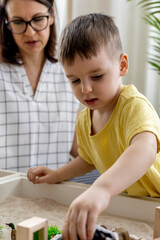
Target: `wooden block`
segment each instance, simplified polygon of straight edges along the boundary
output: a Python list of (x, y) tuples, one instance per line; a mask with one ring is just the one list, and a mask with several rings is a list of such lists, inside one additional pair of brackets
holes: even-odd
[(38, 217), (35, 217), (28, 219), (18, 224), (17, 225), (17, 230), (16, 239), (19, 240), (38, 240), (48, 240), (48, 220), (43, 218)]
[(153, 233), (154, 238), (156, 238), (160, 237), (160, 206), (158, 207), (156, 207), (155, 210), (155, 215), (154, 230), (154, 235)]

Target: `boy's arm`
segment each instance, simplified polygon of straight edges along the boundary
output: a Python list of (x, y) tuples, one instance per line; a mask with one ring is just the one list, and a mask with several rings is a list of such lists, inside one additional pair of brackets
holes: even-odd
[(95, 167), (94, 166), (89, 164), (83, 160), (80, 156), (77, 156), (76, 158), (65, 165), (55, 170), (53, 170), (44, 166), (34, 167), (29, 169), (27, 174), (28, 180), (34, 183), (56, 183), (68, 180), (85, 174), (95, 169)]
[(95, 225), (99, 214), (108, 206), (110, 201), (113, 196), (118, 194), (122, 192), (131, 185), (143, 176), (155, 160), (156, 155), (157, 151), (157, 143), (155, 135), (149, 132), (144, 132), (137, 135), (132, 139), (131, 144), (124, 152), (115, 163), (111, 168), (104, 173), (94, 182), (90, 188), (83, 193), (76, 199), (72, 203), (69, 209), (63, 230), (63, 239), (66, 240), (71, 239), (69, 240), (77, 239), (77, 235), (79, 235), (80, 239), (86, 239), (91, 240), (93, 237)]
[(85, 174), (90, 172), (95, 169), (94, 165), (90, 165), (79, 156), (77, 156), (77, 157), (65, 165), (58, 169), (57, 170), (57, 171), (59, 182), (66, 181), (66, 180), (74, 178)]
[(96, 184), (104, 185), (105, 189), (106, 187), (112, 196), (116, 195), (122, 192), (128, 187), (134, 183), (144, 175), (153, 163), (156, 157), (157, 151), (157, 141), (156, 137), (153, 133), (149, 132), (143, 132), (141, 133), (136, 135), (132, 140), (130, 145), (119, 158), (112, 167), (103, 174), (102, 177), (97, 180)]

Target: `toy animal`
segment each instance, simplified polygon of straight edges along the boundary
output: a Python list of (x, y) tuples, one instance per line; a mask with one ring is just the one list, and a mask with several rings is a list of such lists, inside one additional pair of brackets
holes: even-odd
[(6, 223), (7, 226), (8, 224), (9, 228), (10, 226), (12, 230), (11, 231), (11, 240), (16, 240), (16, 231), (15, 227), (13, 223)]

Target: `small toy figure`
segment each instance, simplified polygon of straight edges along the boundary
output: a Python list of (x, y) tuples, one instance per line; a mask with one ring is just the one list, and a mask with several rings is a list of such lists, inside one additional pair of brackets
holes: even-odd
[(16, 240), (16, 232), (15, 225), (12, 223), (6, 223), (7, 226), (8, 224), (9, 228), (10, 226), (12, 230), (11, 233), (11, 240)]
[[(96, 225), (96, 227), (93, 239), (92, 240), (122, 240), (122, 239), (122, 238), (120, 239), (118, 235), (118, 233), (111, 231), (106, 228), (102, 226)], [(55, 240), (63, 240), (62, 235), (63, 234), (61, 234), (56, 236), (52, 239)], [(124, 240), (125, 240), (127, 239), (123, 239)]]
[[(96, 225), (96, 230), (95, 228), (94, 236), (92, 240), (142, 240), (142, 238), (139, 238), (133, 235), (129, 235), (128, 231), (123, 228), (116, 228), (112, 230), (112, 231), (106, 228), (106, 226), (100, 225), (102, 226)], [(62, 235), (63, 234), (59, 234), (54, 237), (53, 236), (53, 240), (63, 240)], [(159, 240), (160, 240), (160, 239), (156, 239)]]

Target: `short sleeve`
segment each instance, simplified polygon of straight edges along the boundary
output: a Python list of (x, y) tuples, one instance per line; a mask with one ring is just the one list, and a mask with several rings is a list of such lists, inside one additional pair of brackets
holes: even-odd
[(133, 137), (139, 133), (144, 132), (146, 131), (151, 132), (156, 135), (157, 141), (157, 150), (159, 153), (160, 149), (160, 120), (155, 110), (154, 109), (146, 99), (138, 98), (139, 97), (131, 99), (124, 105), (121, 114), (122, 127), (124, 128), (124, 133), (126, 141), (126, 143), (129, 147), (131, 141)]

